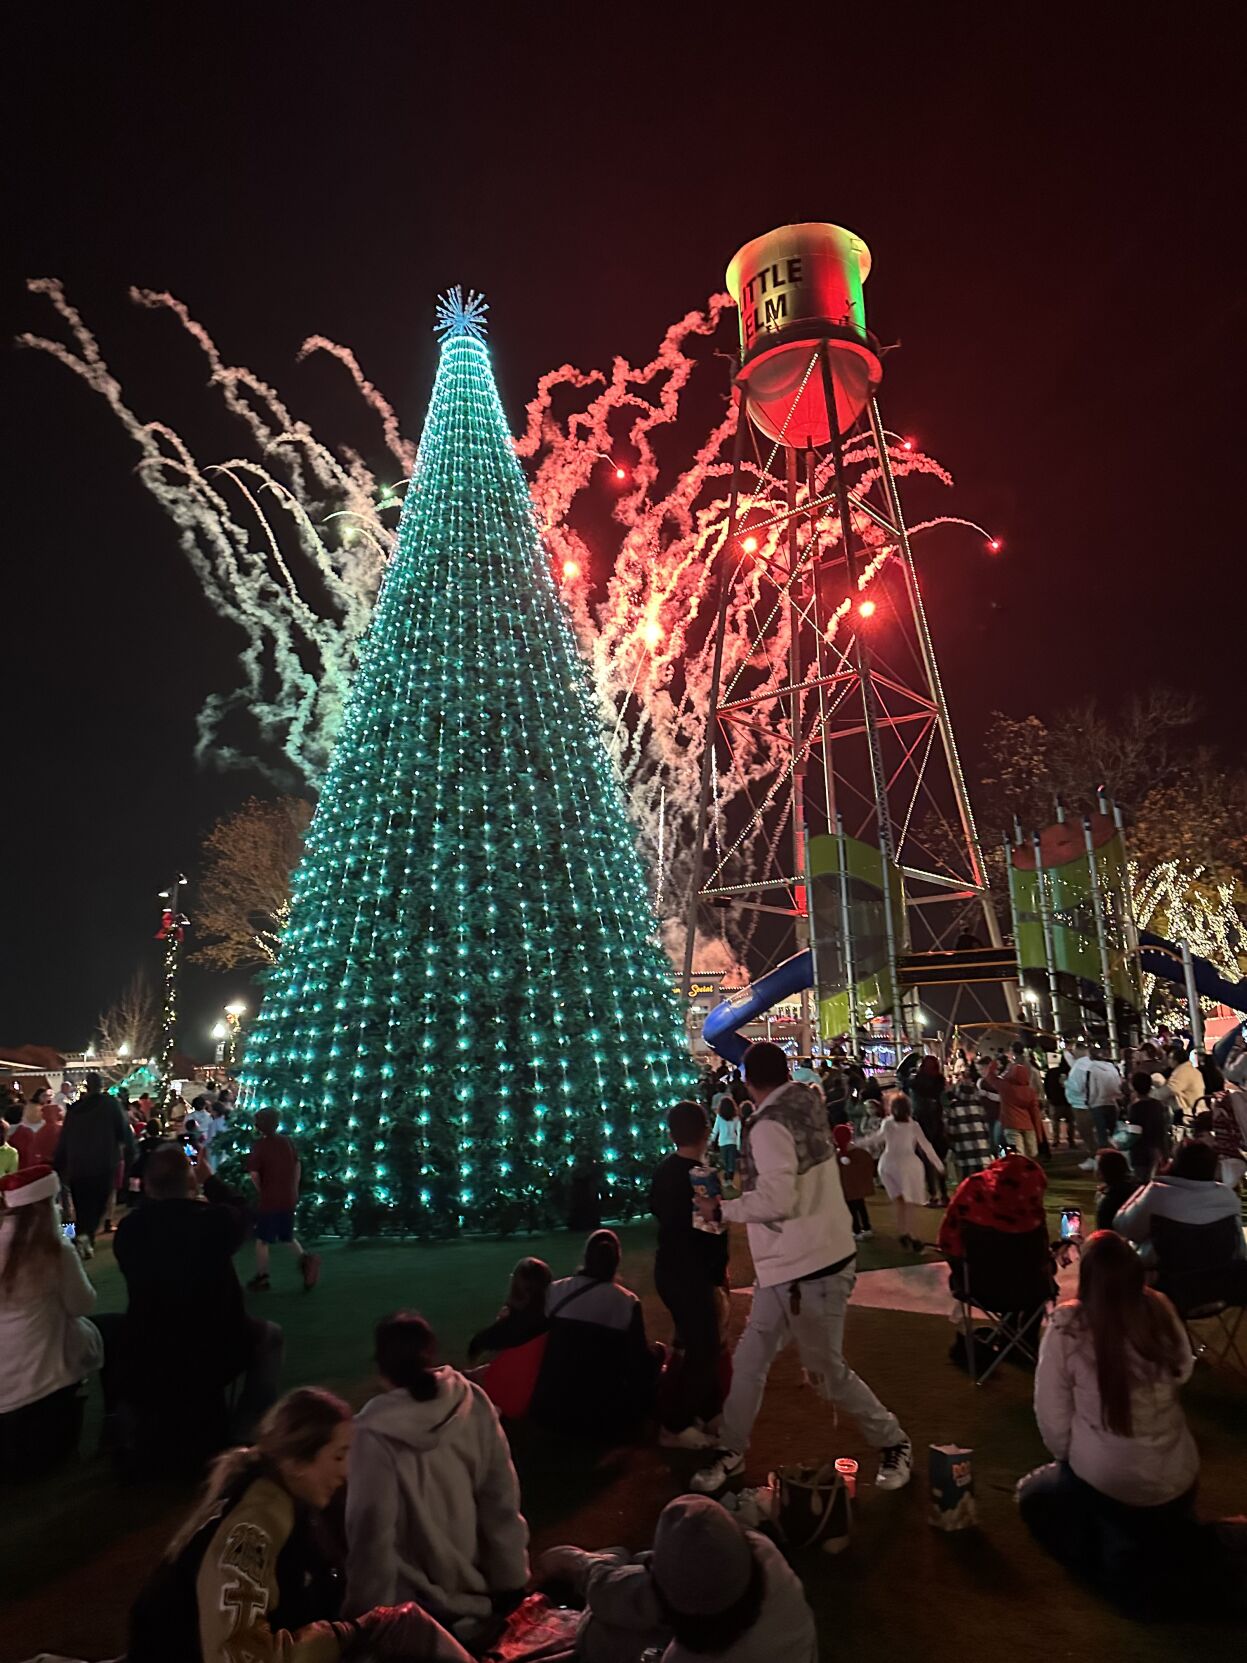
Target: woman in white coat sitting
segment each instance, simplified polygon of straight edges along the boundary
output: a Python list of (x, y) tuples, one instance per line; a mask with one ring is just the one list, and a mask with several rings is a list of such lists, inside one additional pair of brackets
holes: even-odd
[(103, 1364), (103, 1343), (99, 1331), (87, 1318), (97, 1297), (73, 1245), (63, 1238), (56, 1201), (61, 1182), (49, 1165), (25, 1167), (0, 1181), (0, 1463), (8, 1477), (33, 1476), (76, 1448), (81, 1419), (80, 1381)]
[(497, 1413), (482, 1388), (451, 1368), (437, 1365), (435, 1337), (426, 1321), (415, 1312), (400, 1312), (383, 1320), (376, 1329), (376, 1362), (386, 1390), (366, 1403), (357, 1416), (350, 1453), (347, 1499), (347, 1615), (414, 1599), (469, 1647), (522, 1598), (528, 1580), (527, 1525), (519, 1509), (519, 1484)]
[(927, 1195), (926, 1174), (922, 1156), (939, 1173), (943, 1173), (944, 1165), (913, 1116), (909, 1100), (905, 1092), (895, 1091), (885, 1103), (885, 1117), (881, 1130), (860, 1140), (860, 1145), (875, 1155), (882, 1153), (878, 1171), (879, 1180), (895, 1207), (900, 1245), (915, 1252), (923, 1252), (923, 1243), (911, 1233), (909, 1209), (924, 1207)]

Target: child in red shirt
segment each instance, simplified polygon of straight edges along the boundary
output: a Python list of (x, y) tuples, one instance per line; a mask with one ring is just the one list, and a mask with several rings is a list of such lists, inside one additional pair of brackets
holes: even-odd
[(269, 1247), (276, 1244), (290, 1244), (296, 1253), (305, 1290), (310, 1290), (318, 1280), (321, 1260), (318, 1255), (306, 1252), (294, 1233), (294, 1215), (298, 1200), (301, 1169), (297, 1153), (291, 1140), (278, 1132), (278, 1116), (274, 1110), (260, 1110), (254, 1119), (260, 1139), (252, 1148), (248, 1161), (248, 1171), (258, 1192), (258, 1205), (255, 1226), (257, 1275), (247, 1284), (251, 1291), (268, 1291), (271, 1285), (269, 1270)]

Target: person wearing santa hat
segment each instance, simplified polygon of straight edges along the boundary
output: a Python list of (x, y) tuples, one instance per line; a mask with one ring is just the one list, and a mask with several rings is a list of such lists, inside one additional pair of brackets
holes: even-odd
[(97, 1297), (75, 1251), (63, 1235), (56, 1201), (61, 1181), (49, 1165), (21, 1169), (0, 1180), (0, 1457), (11, 1477), (19, 1467), (28, 1474), (47, 1466), (75, 1446), (80, 1424), (79, 1383), (103, 1364), (103, 1339), (88, 1317)]

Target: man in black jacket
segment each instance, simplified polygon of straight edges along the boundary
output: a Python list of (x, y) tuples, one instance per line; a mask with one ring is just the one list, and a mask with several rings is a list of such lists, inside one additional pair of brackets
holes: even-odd
[(219, 1415), (227, 1386), (240, 1375), (245, 1379), (237, 1415), (250, 1424), (277, 1398), (284, 1337), (276, 1324), (248, 1317), (233, 1257), (246, 1235), (246, 1210), (217, 1179), (206, 1178), (204, 1198), (199, 1195), (195, 1173), (180, 1143), (170, 1142), (149, 1153), (144, 1174), (144, 1206), (127, 1214), (117, 1230), (114, 1252), (128, 1289), (129, 1303), (120, 1334), (119, 1388), (122, 1399), (142, 1409), (165, 1411), (198, 1402), (209, 1417)]
[(118, 1163), (128, 1164), (134, 1159), (135, 1145), (128, 1118), (117, 1100), (103, 1092), (100, 1074), (93, 1073), (86, 1075), (86, 1094), (68, 1107), (55, 1158), (55, 1166), (72, 1195), (76, 1227), (75, 1243), (83, 1259), (93, 1257), (94, 1238), (107, 1209), (109, 1198), (117, 1184)]

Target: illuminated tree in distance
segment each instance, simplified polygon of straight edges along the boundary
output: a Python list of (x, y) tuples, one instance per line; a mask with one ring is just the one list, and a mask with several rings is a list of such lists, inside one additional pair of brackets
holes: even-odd
[(601, 742), (592, 688), (552, 580), (483, 342), (484, 302), (455, 290), (439, 305), (440, 365), (397, 537), (293, 887), (290, 919), (251, 1039), (244, 1073), (256, 1107), (275, 1107), (302, 1150), (317, 1225), (441, 1234), (461, 1228), (515, 1228), (560, 1222), (560, 1191), (579, 1162), (597, 1163), (619, 1214), (636, 1210), (662, 1139), (664, 1111), (691, 1083), (667, 963), (658, 947), (643, 872), (615, 771)]

